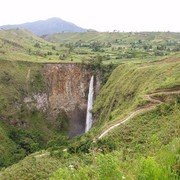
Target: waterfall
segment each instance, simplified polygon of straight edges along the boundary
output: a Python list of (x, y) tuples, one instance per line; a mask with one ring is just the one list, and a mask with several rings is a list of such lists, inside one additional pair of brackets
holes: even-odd
[(92, 76), (90, 81), (89, 88), (88, 100), (87, 107), (86, 122), (85, 132), (88, 132), (92, 125), (92, 119), (93, 121), (92, 117), (92, 113), (91, 110), (92, 112), (93, 102), (93, 97), (94, 91), (93, 87), (94, 81), (94, 76)]

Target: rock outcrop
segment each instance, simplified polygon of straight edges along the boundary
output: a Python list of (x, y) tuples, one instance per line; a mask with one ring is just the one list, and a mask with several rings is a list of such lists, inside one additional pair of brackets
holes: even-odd
[[(48, 111), (50, 119), (55, 119), (63, 112), (66, 116), (68, 120), (68, 129), (70, 137), (84, 133), (85, 129), (87, 102), (88, 91), (90, 79), (93, 73), (92, 71), (87, 69), (88, 68), (79, 64), (46, 64), (44, 68), (44, 74), (46, 78), (48, 85), (48, 90), (47, 94), (48, 100)], [(95, 91), (95, 97), (100, 87), (100, 80), (99, 75), (95, 75), (95, 81), (94, 85)]]

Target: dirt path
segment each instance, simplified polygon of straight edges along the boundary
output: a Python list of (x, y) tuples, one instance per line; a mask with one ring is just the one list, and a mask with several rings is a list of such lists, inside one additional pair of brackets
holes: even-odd
[(115, 128), (121, 125), (122, 124), (123, 124), (129, 120), (142, 113), (145, 112), (149, 111), (153, 109), (158, 105), (163, 103), (163, 101), (159, 100), (154, 98), (153, 96), (158, 95), (165, 95), (180, 94), (180, 90), (173, 91), (169, 91), (170, 90), (166, 91), (159, 92), (148, 94), (144, 96), (144, 99), (150, 102), (149, 106), (148, 107), (144, 107), (138, 110), (134, 111), (124, 119), (122, 120), (117, 120), (119, 121), (115, 123), (117, 124), (112, 125), (103, 131), (98, 137), (98, 139), (100, 139), (107, 135), (107, 134)]
[(44, 152), (44, 153), (33, 156), (36, 158), (39, 158), (47, 156), (51, 155), (50, 154), (50, 152)]

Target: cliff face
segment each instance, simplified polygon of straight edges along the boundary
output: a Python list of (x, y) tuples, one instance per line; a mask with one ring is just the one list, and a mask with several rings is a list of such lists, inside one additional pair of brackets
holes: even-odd
[[(16, 163), (26, 155), (33, 152), (44, 148), (49, 141), (53, 139), (57, 131), (61, 133), (62, 131), (68, 132), (71, 137), (83, 133), (85, 129), (86, 109), (88, 90), (91, 77), (93, 73), (89, 68), (76, 64), (47, 64), (23, 62), (0, 61), (0, 168)], [(98, 91), (100, 81), (98, 77), (95, 73), (96, 81), (94, 84), (94, 88)], [(26, 142), (25, 147), (23, 142)]]
[[(44, 74), (46, 78), (48, 86), (47, 100), (48, 102), (48, 115), (50, 119), (57, 119), (58, 116), (63, 114), (63, 116), (67, 117), (68, 128), (69, 136), (73, 136), (78, 135), (84, 133), (85, 127), (86, 116), (87, 102), (88, 92), (90, 79), (93, 74), (92, 71), (81, 65), (77, 64), (46, 64), (44, 68)], [(94, 82), (95, 96), (100, 88), (100, 80), (98, 75), (95, 75), (95, 84)]]

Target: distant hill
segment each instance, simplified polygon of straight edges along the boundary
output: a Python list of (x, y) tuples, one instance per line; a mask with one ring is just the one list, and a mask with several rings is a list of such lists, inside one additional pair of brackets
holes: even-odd
[(54, 17), (46, 20), (41, 20), (33, 22), (30, 22), (22, 24), (12, 25), (8, 25), (0, 26), (0, 29), (5, 29), (5, 30), (9, 29), (13, 29), (20, 28), (26, 29), (32, 32), (37, 35), (41, 36), (42, 35), (47, 35), (56, 33), (69, 32), (86, 32), (87, 30), (83, 28), (79, 27), (76, 25), (70, 22), (65, 21), (59, 18)]
[(92, 31), (87, 30), (87, 32), (83, 33), (70, 32), (68, 33), (58, 33), (45, 36), (43, 38), (47, 40), (47, 41), (59, 43), (70, 43), (68, 42), (74, 43), (80, 40), (83, 42), (99, 41), (105, 43), (105, 42), (109, 42), (118, 45), (116, 44), (123, 45), (121, 44), (127, 45), (128, 44), (135, 43), (140, 40), (143, 42), (150, 43), (150, 42), (154, 44), (157, 43), (162, 43), (164, 40), (164, 44), (167, 41), (171, 40), (172, 41), (180, 41), (180, 33), (170, 32), (99, 32), (91, 30)]

